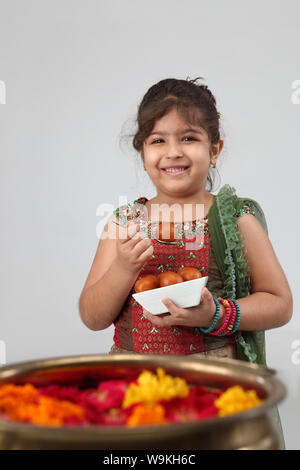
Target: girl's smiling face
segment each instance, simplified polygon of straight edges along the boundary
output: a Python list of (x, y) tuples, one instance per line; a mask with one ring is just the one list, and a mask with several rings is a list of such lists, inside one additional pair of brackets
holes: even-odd
[[(221, 138), (217, 145), (211, 145), (208, 134), (204, 129), (198, 126), (187, 124), (180, 116), (174, 107), (170, 112), (156, 121), (150, 135), (145, 140), (143, 147), (143, 152), (139, 152), (143, 158), (145, 167), (151, 179), (157, 188), (158, 194), (162, 193), (169, 196), (186, 197), (193, 196), (197, 193), (202, 192), (206, 182), (210, 164), (215, 164), (223, 145)], [(185, 170), (178, 173), (165, 171), (171, 167), (176, 167), (185, 168)]]

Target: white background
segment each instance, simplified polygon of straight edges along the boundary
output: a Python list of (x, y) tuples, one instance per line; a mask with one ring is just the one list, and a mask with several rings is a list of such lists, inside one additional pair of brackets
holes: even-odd
[(294, 298), (294, 317), (286, 326), (266, 332), (268, 365), (275, 369), (288, 388), (288, 398), (279, 406), (288, 449), (299, 449), (300, 347), (299, 292), (297, 283), (299, 264), (299, 141), (300, 105), (292, 102), (292, 84), (300, 78), (299, 48), (300, 40), (300, 1), (222, 1), (126, 0), (48, 0), (0, 0), (0, 79), (6, 84), (6, 104), (0, 104), (1, 212), (1, 309), (0, 340), (6, 345), (6, 364), (40, 358), (108, 352), (112, 343), (113, 327), (97, 332), (88, 330), (81, 321), (78, 309), (78, 300), (98, 245), (97, 226), (103, 219), (95, 214), (102, 203), (118, 207), (121, 195), (131, 201), (140, 196), (153, 197), (154, 189), (126, 135), (134, 133), (137, 105), (149, 87), (163, 78), (203, 78), (216, 97), (225, 145), (218, 163), (221, 180), (217, 190), (226, 183), (235, 186), (238, 196), (252, 197), (262, 206), (268, 223), (270, 240), (291, 286)]

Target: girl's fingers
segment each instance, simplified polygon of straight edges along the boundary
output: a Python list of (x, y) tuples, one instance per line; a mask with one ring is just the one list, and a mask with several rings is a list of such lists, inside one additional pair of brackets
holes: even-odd
[(119, 238), (121, 243), (123, 244), (127, 243), (131, 239), (133, 228), (130, 228), (130, 231), (129, 228), (130, 227), (131, 227), (130, 223), (126, 222), (128, 223), (125, 225), (120, 225), (118, 226), (119, 234)]
[(131, 228), (130, 226), (129, 233), (132, 234), (131, 238), (127, 240), (127, 246), (128, 246), (130, 250), (132, 250), (136, 248), (135, 253), (137, 257), (141, 255), (146, 249), (152, 245), (151, 240), (149, 237), (147, 237), (146, 233), (142, 231), (141, 230), (139, 225), (138, 224), (136, 228)]
[(143, 313), (147, 318), (152, 323), (157, 326), (170, 326), (171, 322), (171, 315), (168, 313), (166, 313), (154, 315), (149, 312), (145, 309), (143, 307)]
[(133, 237), (128, 242), (128, 246), (132, 249), (139, 243), (145, 239), (147, 241), (142, 244), (145, 246), (151, 245), (150, 244), (150, 238), (143, 232), (137, 231), (139, 232), (135, 233)]
[(171, 326), (172, 324), (172, 319), (170, 318), (170, 314), (163, 314), (153, 315), (148, 313), (147, 315), (147, 319), (152, 323), (157, 326)]
[(138, 259), (138, 262), (143, 262), (147, 261), (149, 257), (153, 254), (154, 249), (152, 244), (151, 244), (145, 249), (143, 248), (142, 254), (139, 255), (137, 259)]
[(133, 223), (134, 222), (129, 222), (127, 226), (127, 236), (128, 240), (130, 240), (140, 231), (140, 227), (139, 224)]
[(164, 298), (160, 301), (168, 308), (168, 310), (173, 317), (178, 317), (182, 316), (183, 310), (181, 307), (179, 307), (173, 302), (168, 298)]
[(211, 295), (207, 288), (205, 286), (202, 291), (201, 299), (201, 303), (202, 301), (204, 302), (210, 299)]
[(211, 292), (206, 288), (205, 287), (206, 295), (207, 300), (213, 300), (213, 296)]
[(120, 226), (121, 228), (120, 233), (121, 231), (121, 236), (120, 238), (122, 243), (130, 243), (130, 242), (136, 233), (139, 232), (140, 228), (139, 224), (134, 223), (131, 221), (130, 221), (124, 226)]
[(134, 253), (137, 259), (141, 256), (143, 256), (146, 251), (148, 255), (153, 249), (151, 239), (147, 236), (145, 232), (140, 231), (140, 227), (139, 226), (138, 230), (127, 243), (128, 248), (132, 251), (134, 250)]

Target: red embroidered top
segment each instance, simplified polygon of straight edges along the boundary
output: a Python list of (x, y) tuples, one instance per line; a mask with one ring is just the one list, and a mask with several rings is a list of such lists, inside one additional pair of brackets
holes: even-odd
[[(207, 287), (214, 297), (223, 296), (223, 284), (209, 239), (208, 217), (186, 222), (174, 222), (174, 233), (177, 244), (166, 244), (155, 239), (158, 238), (159, 222), (148, 220), (144, 215), (146, 197), (140, 197), (131, 204), (121, 206), (113, 212), (121, 223), (126, 224), (126, 220), (131, 219), (140, 224), (140, 229), (149, 235), (154, 249), (152, 256), (139, 272), (136, 280), (148, 274), (158, 274), (167, 270), (176, 271), (182, 266), (188, 266), (195, 267), (204, 273), (208, 278)], [(169, 327), (157, 327), (152, 324), (143, 313), (142, 306), (131, 296), (134, 292), (134, 283), (122, 310), (114, 323), (115, 328), (114, 339), (116, 346), (131, 351), (154, 354), (191, 354), (221, 347), (235, 342), (234, 335), (217, 337), (202, 333), (198, 327), (173, 326)], [(237, 216), (242, 213), (251, 211), (247, 206)]]

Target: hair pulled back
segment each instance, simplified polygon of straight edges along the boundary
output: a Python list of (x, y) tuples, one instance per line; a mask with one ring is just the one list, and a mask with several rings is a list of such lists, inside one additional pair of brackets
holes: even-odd
[[(156, 121), (175, 108), (184, 121), (191, 125), (195, 125), (201, 127), (206, 130), (210, 141), (210, 145), (218, 144), (220, 139), (220, 133), (219, 122), (220, 114), (217, 110), (215, 97), (206, 85), (197, 83), (197, 79), (203, 79), (200, 77), (190, 80), (188, 76), (186, 80), (173, 78), (163, 79), (149, 88), (138, 107), (137, 122), (138, 129), (133, 138), (133, 147), (138, 151), (143, 151), (143, 145), (145, 140), (149, 135), (154, 127)], [(208, 173), (207, 180), (209, 184), (208, 190), (211, 191), (213, 184), (212, 174)]]

